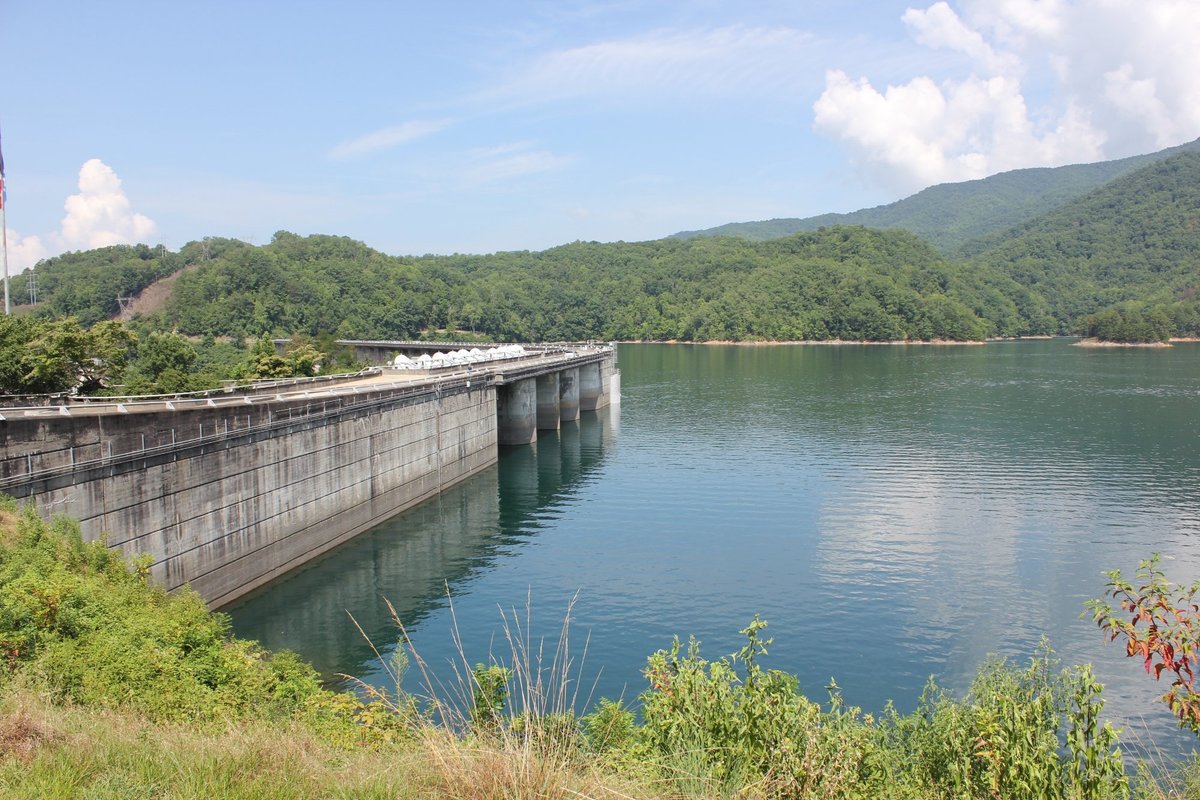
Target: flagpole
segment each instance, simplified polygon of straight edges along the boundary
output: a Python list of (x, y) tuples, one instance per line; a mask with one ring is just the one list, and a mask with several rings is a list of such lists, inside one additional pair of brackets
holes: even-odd
[(2, 246), (0, 246), (0, 261), (3, 271), (4, 297), (4, 312), (6, 316), (11, 314), (7, 244), (7, 232), (6, 217), (7, 205), (3, 154), (0, 150), (0, 239), (2, 239)]
[(4, 315), (11, 315), (7, 245), (6, 207), (2, 199), (0, 199), (0, 237), (4, 243), (0, 249), (0, 260), (3, 266), (4, 300)]

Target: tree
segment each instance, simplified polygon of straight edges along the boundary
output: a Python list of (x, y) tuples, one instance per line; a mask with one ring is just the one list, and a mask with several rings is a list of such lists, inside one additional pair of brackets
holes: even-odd
[(291, 342), (283, 355), (278, 354), (271, 339), (264, 336), (257, 341), (250, 355), (249, 369), (249, 377), (273, 379), (296, 377), (308, 377), (316, 374), (326, 355), (304, 338), (297, 338)]
[(250, 354), (249, 372), (251, 377), (271, 379), (292, 377), (294, 373), (291, 365), (287, 359), (277, 353), (274, 344), (268, 336), (262, 336), (257, 341)]
[(0, 326), (0, 392), (11, 394), (49, 394), (73, 391), (85, 394), (93, 393), (119, 378), (125, 366), (129, 353), (137, 341), (136, 335), (118, 322), (105, 321), (88, 330), (71, 317), (52, 321), (24, 318), (5, 317)]
[(125, 392), (130, 394), (153, 393), (172, 393), (192, 390), (199, 387), (193, 379), (194, 370), (198, 357), (196, 346), (183, 337), (174, 333), (151, 333), (140, 341), (136, 356), (126, 376)]
[[(1155, 554), (1140, 563), (1137, 574), (1138, 586), (1125, 581), (1119, 571), (1108, 572), (1106, 596), (1118, 602), (1118, 611), (1106, 599), (1095, 599), (1086, 604), (1095, 622), (1111, 641), (1125, 639), (1127, 656), (1142, 658), (1146, 672), (1158, 680), (1165, 671), (1174, 676), (1171, 687), (1161, 698), (1179, 719), (1181, 725), (1200, 735), (1200, 694), (1194, 688), (1194, 671), (1200, 656), (1200, 581), (1185, 587), (1168, 581), (1159, 566), (1160, 556)], [(1121, 613), (1130, 615), (1128, 620)]]

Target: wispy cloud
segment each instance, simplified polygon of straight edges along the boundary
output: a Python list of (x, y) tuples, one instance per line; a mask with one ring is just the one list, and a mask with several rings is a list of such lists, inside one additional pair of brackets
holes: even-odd
[(442, 131), (451, 125), (453, 121), (448, 119), (412, 120), (395, 126), (379, 129), (340, 143), (329, 151), (328, 157), (333, 160), (340, 160), (361, 157), (377, 152), (397, 147)]
[(918, 43), (936, 49), (942, 48), (962, 52), (981, 65), (991, 74), (1012, 74), (1021, 70), (1021, 61), (1014, 54), (997, 52), (985, 39), (981, 33), (965, 24), (948, 3), (943, 1), (935, 3), (925, 10), (909, 8), (902, 17)]
[(464, 181), (471, 186), (498, 182), (527, 175), (552, 171), (563, 168), (572, 163), (573, 158), (556, 154), (546, 149), (530, 150), (527, 142), (494, 148), (481, 152), (478, 163), (466, 169), (463, 175)]
[(520, 103), (535, 103), (598, 95), (643, 96), (669, 91), (684, 96), (773, 91), (794, 81), (796, 62), (802, 58), (809, 34), (790, 28), (747, 27), (738, 25), (712, 29), (686, 30), (664, 30), (545, 53), (523, 67), (485, 96)]

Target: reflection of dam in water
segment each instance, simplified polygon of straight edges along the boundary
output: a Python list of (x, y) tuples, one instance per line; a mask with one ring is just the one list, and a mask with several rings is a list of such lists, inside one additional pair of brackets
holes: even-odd
[(399, 636), (384, 600), (390, 601), (410, 631), (433, 611), (445, 607), (447, 587), (455, 594), (542, 528), (541, 522), (586, 482), (614, 445), (619, 407), (583, 414), (577, 423), (564, 423), (557, 434), (542, 433), (535, 445), (501, 448), (498, 463), (437, 497), (370, 530), (302, 570), (227, 608), (238, 636), (257, 639), (267, 648), (296, 650), (325, 676), (341, 674), (362, 675), (375, 656), (349, 617), (350, 613), (380, 650), (391, 647)]

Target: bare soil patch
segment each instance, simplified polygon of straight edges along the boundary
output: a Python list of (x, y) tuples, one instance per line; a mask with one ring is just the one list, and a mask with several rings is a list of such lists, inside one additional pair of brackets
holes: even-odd
[(133, 298), (125, 308), (117, 315), (117, 319), (123, 322), (127, 322), (135, 315), (147, 316), (164, 308), (172, 294), (174, 284), (181, 274), (198, 268), (200, 264), (191, 264), (176, 272), (147, 286)]
[(23, 708), (19, 708), (13, 712), (0, 716), (0, 757), (11, 756), (27, 764), (42, 744), (52, 742), (59, 738), (59, 734), (43, 721), (36, 718)]

